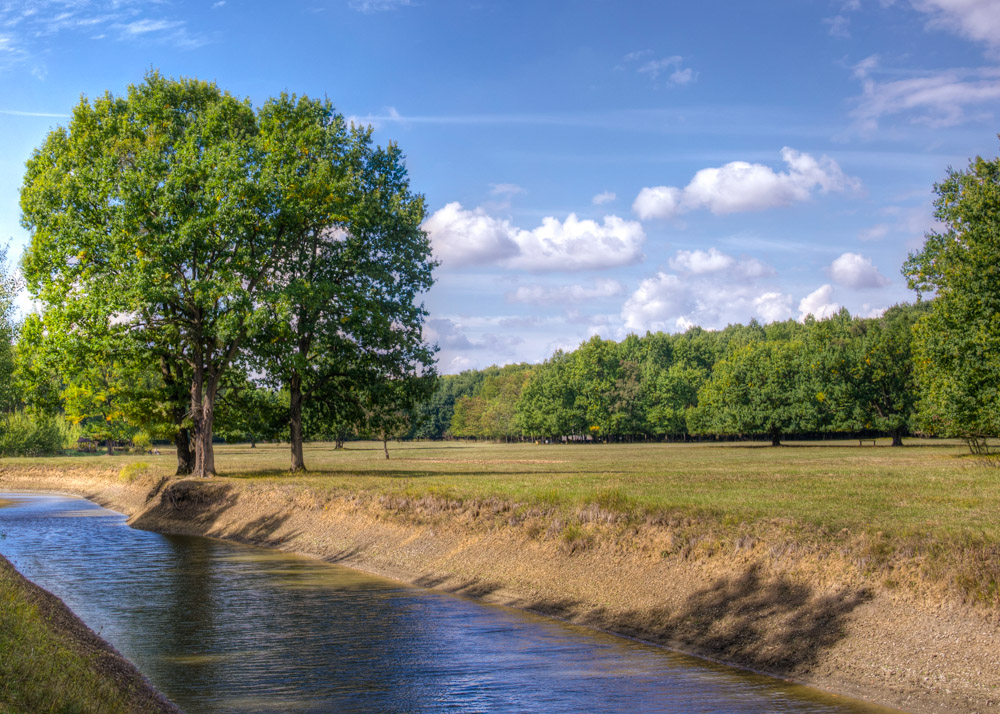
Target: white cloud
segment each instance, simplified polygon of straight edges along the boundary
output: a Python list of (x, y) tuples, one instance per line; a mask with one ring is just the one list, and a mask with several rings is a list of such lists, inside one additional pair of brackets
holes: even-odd
[(936, 128), (957, 125), (968, 119), (968, 109), (979, 107), (988, 112), (995, 108), (995, 104), (1000, 98), (1000, 69), (994, 68), (941, 70), (916, 77), (878, 82), (873, 76), (878, 67), (877, 58), (871, 57), (854, 66), (855, 76), (862, 80), (862, 94), (854, 100), (856, 107), (851, 113), (862, 130), (874, 131), (883, 117), (901, 114), (913, 122)]
[(617, 197), (615, 192), (603, 192), (602, 193), (595, 195), (592, 200), (593, 205), (603, 205), (603, 204), (615, 201)]
[(633, 211), (643, 220), (654, 218), (670, 218), (688, 211), (703, 209), (719, 214), (762, 210), (808, 200), (818, 188), (821, 193), (855, 191), (860, 188), (860, 181), (845, 174), (834, 160), (825, 156), (818, 159), (785, 146), (780, 153), (789, 170), (778, 172), (767, 166), (737, 160), (718, 168), (708, 168), (699, 170), (684, 189), (668, 186), (647, 187), (640, 191), (633, 204)]
[(130, 37), (135, 37), (151, 33), (162, 32), (175, 29), (180, 27), (185, 23), (178, 21), (156, 20), (144, 19), (118, 26), (123, 34)]
[(448, 267), (496, 262), (517, 255), (520, 249), (514, 239), (517, 230), (507, 221), (490, 216), (480, 209), (470, 211), (462, 208), (459, 202), (447, 204), (425, 220), (422, 227), (429, 234), (435, 257)]
[(824, 18), (823, 21), (828, 27), (829, 36), (841, 38), (850, 38), (850, 18), (843, 15), (838, 15), (828, 18)]
[(803, 321), (810, 315), (819, 320), (822, 320), (835, 314), (839, 311), (841, 306), (837, 303), (832, 301), (833, 288), (830, 284), (825, 284), (802, 299), (799, 303), (798, 308), (800, 314), (798, 320)]
[[(666, 86), (680, 86), (688, 84), (696, 80), (697, 76), (693, 69), (683, 66), (683, 57), (676, 55), (655, 59), (650, 59), (643, 62), (635, 68), (636, 72), (647, 77), (653, 82), (657, 82), (662, 76), (666, 77)], [(648, 49), (642, 51), (629, 53), (623, 59), (623, 63), (634, 65), (652, 54)], [(617, 69), (626, 69), (621, 64)]]
[(470, 355), (480, 355), (491, 363), (497, 363), (513, 357), (518, 346), (524, 342), (519, 335), (489, 333), (482, 333), (471, 339), (465, 331), (469, 326), (460, 321), (456, 321), (449, 318), (438, 318), (426, 321), (422, 335), (426, 341), (439, 347), (438, 362), (446, 373), (454, 373), (481, 363), (484, 359), (473, 359)]
[(632, 264), (642, 259), (641, 247), (645, 241), (645, 234), (640, 223), (627, 221), (616, 216), (605, 216), (601, 225), (592, 220), (581, 220), (571, 213), (564, 222), (552, 217), (544, 218), (541, 226), (530, 231), (519, 230), (514, 239), (520, 247), (520, 254), (506, 262), (511, 267), (532, 270), (573, 270), (598, 269)]
[(873, 264), (870, 258), (866, 258), (856, 253), (846, 252), (833, 261), (829, 269), (830, 276), (837, 284), (856, 289), (867, 289), (884, 287), (890, 284), (891, 280), (880, 274), (878, 270)]
[(792, 315), (792, 296), (778, 292), (766, 292), (755, 298), (754, 303), (755, 312), (760, 318), (762, 322), (767, 323), (786, 320)]
[(626, 329), (632, 331), (685, 329), (693, 323), (713, 330), (735, 322), (745, 322), (754, 317), (766, 322), (787, 318), (791, 313), (791, 298), (760, 286), (760, 278), (774, 274), (773, 269), (752, 258), (736, 258), (712, 248), (708, 251), (679, 251), (668, 262), (674, 273), (662, 271), (642, 281), (622, 307), (621, 317)]
[(493, 217), (481, 209), (465, 210), (457, 201), (448, 204), (424, 221), (423, 228), (429, 233), (435, 256), (448, 266), (496, 263), (512, 268), (536, 271), (566, 271), (609, 268), (635, 263), (642, 259), (641, 249), (646, 237), (640, 223), (606, 215), (601, 223), (570, 214), (563, 222), (553, 217), (543, 218), (541, 225), (531, 230), (518, 229), (507, 220)]
[(670, 83), (674, 85), (685, 85), (695, 80), (697, 76), (691, 68), (685, 68), (681, 69), (678, 69), (671, 73), (669, 77)]
[(349, 5), (353, 10), (368, 14), (393, 10), (414, 4), (409, 0), (350, 0)]
[(885, 223), (880, 223), (865, 229), (861, 230), (858, 235), (859, 240), (866, 241), (877, 241), (882, 239), (888, 235), (891, 229), (889, 225)]
[(525, 194), (526, 190), (522, 187), (511, 183), (499, 183), (495, 184), (490, 184), (491, 188), (491, 195), (510, 196), (520, 194)]
[(696, 274), (715, 272), (728, 269), (737, 263), (735, 258), (720, 251), (714, 247), (707, 251), (697, 250), (691, 251), (679, 250), (674, 257), (669, 260), (670, 267), (676, 270), (684, 270)]
[(109, 37), (124, 41), (163, 42), (188, 50), (206, 44), (207, 38), (190, 31), (186, 20), (167, 17), (148, 17), (145, 12), (152, 11), (160, 15), (168, 4), (158, 0), (9, 0), (0, 3), (0, 28), (5, 28), (0, 38), (0, 70), (32, 61), (36, 67), (35, 71), (40, 73), (38, 58), (45, 53), (54, 36), (76, 33), (91, 39), (103, 39)]
[(615, 280), (602, 279), (594, 282), (593, 286), (576, 285), (554, 286), (555, 287), (536, 285), (519, 287), (515, 290), (507, 293), (506, 297), (508, 301), (540, 305), (574, 305), (590, 300), (612, 297), (620, 295), (625, 291), (623, 285)]
[(949, 30), (973, 40), (982, 42), (995, 46), (1000, 45), (1000, 5), (994, 0), (911, 0), (914, 8), (921, 12), (931, 15), (929, 26), (933, 28), (941, 28)]

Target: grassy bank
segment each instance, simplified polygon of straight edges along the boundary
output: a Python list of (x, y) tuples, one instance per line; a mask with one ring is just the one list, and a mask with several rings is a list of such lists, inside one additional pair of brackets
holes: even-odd
[[(323, 443), (307, 446), (308, 473), (291, 475), (284, 471), (288, 462), (287, 446), (219, 446), (216, 461), (224, 477), (305, 489), (318, 498), (351, 498), (408, 519), (434, 519), (458, 511), (475, 513), (480, 526), (490, 527), (491, 521), (535, 527), (540, 537), (558, 538), (574, 550), (645, 524), (669, 527), (672, 535), (662, 555), (710, 555), (763, 543), (774, 552), (837, 552), (884, 586), (942, 587), (966, 600), (995, 608), (1000, 600), (1000, 471), (970, 456), (959, 442), (911, 440), (906, 448), (859, 446), (857, 442), (796, 443), (778, 448), (754, 444), (515, 445), (462, 443), (407, 443), (390, 446), (391, 460), (384, 459), (380, 444), (350, 443), (341, 451)], [(58, 459), (2, 461), (11, 465), (116, 469), (124, 479), (171, 473), (172, 457), (166, 456), (75, 456)]]
[(7, 560), (0, 556), (0, 712), (12, 714), (88, 714), (128, 714), (173, 712), (178, 711), (160, 700), (134, 668), (89, 630), (57, 599), (20, 576)]

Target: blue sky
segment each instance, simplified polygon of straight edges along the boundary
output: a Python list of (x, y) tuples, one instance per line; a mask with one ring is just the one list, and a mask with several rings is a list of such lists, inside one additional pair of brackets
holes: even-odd
[(701, 2), (366, 0), (251, 2), (247, 0), (0, 0), (0, 235), (16, 258), (29, 238), (19, 226), (18, 192), (26, 159), (81, 97), (123, 92), (153, 67), (170, 76), (197, 76), (258, 104), (281, 91), (329, 97), (345, 116), (374, 125), (377, 142), (397, 141), (406, 154), (413, 188), (427, 197), (427, 229), (441, 266), (429, 295), (427, 337), (440, 345), (439, 368), (444, 373), (496, 363), (541, 360), (597, 334), (614, 339), (649, 330), (679, 331), (692, 324), (718, 329), (729, 323), (828, 314), (842, 306), (863, 316), (910, 298), (898, 268), (933, 225), (932, 184), (976, 155), (997, 156), (1000, 97), (1000, 0), (816, 0)]

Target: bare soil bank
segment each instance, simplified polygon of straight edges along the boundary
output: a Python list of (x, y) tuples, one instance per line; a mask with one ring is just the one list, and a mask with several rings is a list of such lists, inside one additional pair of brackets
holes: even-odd
[(60, 599), (23, 577), (6, 558), (0, 555), (0, 570), (17, 585), (17, 590), (24, 599), (36, 606), (47, 627), (63, 642), (86, 659), (100, 678), (111, 683), (115, 691), (121, 692), (122, 701), (127, 703), (129, 711), (145, 714), (180, 714), (180, 710), (159, 693), (132, 664), (82, 622)]
[(790, 542), (753, 538), (732, 547), (684, 547), (677, 538), (677, 524), (624, 524), (594, 507), (584, 530), (570, 535), (564, 525), (545, 513), (515, 515), (507, 503), (456, 505), (433, 497), (408, 502), (319, 495), (302, 486), (229, 479), (157, 481), (145, 476), (128, 483), (114, 472), (0, 466), (0, 489), (72, 492), (128, 514), (133, 526), (157, 531), (204, 535), (298, 552), (408, 582), (561, 617), (571, 621), (668, 645), (678, 650), (799, 681), (837, 693), (912, 712), (1000, 712), (1000, 617), (996, 611), (961, 604), (943, 592), (918, 592), (873, 581), (848, 554)]

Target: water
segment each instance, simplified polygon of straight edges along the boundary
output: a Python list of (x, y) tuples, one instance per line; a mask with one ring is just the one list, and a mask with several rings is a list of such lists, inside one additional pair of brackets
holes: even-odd
[(12, 503), (0, 509), (0, 550), (25, 576), (59, 596), (80, 617), (134, 663), (161, 690), (189, 714), (241, 712), (545, 712), (773, 712), (831, 713), (884, 711), (771, 679), (703, 662), (652, 646), (516, 611), (404, 585), (315, 560), (198, 537), (169, 536), (128, 528), (122, 515), (78, 498), (48, 495), (0, 494)]

